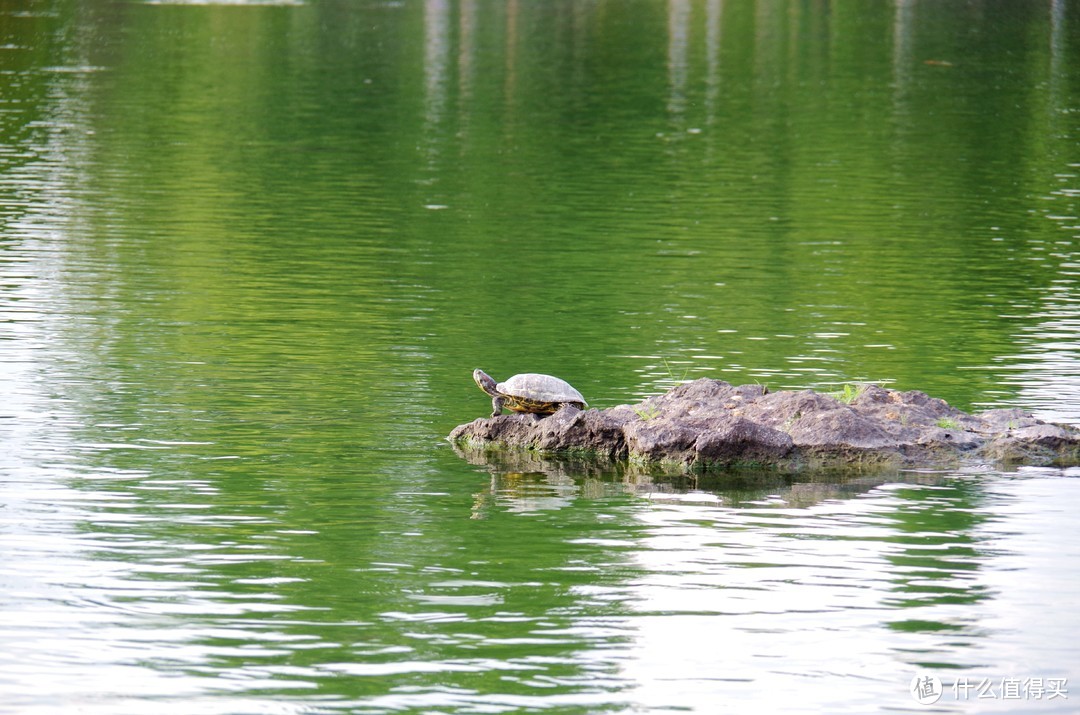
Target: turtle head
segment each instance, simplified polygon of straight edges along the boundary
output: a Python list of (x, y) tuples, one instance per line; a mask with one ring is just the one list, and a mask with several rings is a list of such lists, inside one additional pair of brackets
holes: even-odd
[(496, 388), (497, 384), (495, 380), (483, 371), (476, 368), (473, 372), (473, 379), (481, 390), (495, 398), (499, 394)]

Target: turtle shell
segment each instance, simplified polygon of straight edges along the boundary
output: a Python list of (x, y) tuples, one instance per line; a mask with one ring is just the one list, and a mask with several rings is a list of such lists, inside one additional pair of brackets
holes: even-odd
[(549, 375), (529, 373), (515, 375), (503, 382), (497, 384), (496, 389), (505, 399), (505, 408), (518, 412), (553, 413), (563, 404), (575, 404), (583, 409), (587, 404), (581, 393), (564, 380)]

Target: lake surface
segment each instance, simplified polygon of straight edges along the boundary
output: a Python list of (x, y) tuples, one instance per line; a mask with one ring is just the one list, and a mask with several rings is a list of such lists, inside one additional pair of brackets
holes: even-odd
[(138, 714), (807, 712), (1074, 712), (1080, 696), (1080, 468), (1026, 467), (852, 475), (725, 473), (682, 480), (521, 456), (471, 465), (443, 437), (491, 408), (469, 373), (550, 372), (570, 380), (596, 408), (631, 402), (700, 376), (795, 390), (866, 381), (929, 392), (969, 411), (1018, 405), (1045, 419), (1080, 424), (1080, 3), (1070, 2), (533, 1), (200, 2), (0, 1), (0, 713)]

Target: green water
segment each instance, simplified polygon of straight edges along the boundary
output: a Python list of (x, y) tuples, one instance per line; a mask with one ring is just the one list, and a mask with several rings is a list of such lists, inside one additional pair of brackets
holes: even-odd
[[(943, 710), (1069, 712), (1076, 699), (1031, 685), (1080, 676), (1073, 601), (1080, 582), (1077, 469), (884, 474), (837, 483), (823, 475), (720, 475), (704, 481), (655, 481), (582, 463), (469, 463), (443, 437), (491, 408), (469, 373), (549, 372), (570, 380), (596, 408), (633, 401), (694, 377), (822, 390), (860, 379), (929, 392), (966, 409), (1020, 405), (1047, 419), (1080, 423), (1080, 5), (1074, 2), (492, 1), (245, 3), (0, 1), (0, 713), (167, 713), (836, 712), (924, 710), (907, 691), (916, 673), (940, 678)], [(994, 699), (963, 688), (993, 679)]]

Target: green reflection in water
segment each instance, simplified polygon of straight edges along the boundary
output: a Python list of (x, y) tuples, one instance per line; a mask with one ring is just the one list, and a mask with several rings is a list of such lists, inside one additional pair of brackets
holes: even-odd
[[(330, 2), (261, 7), (64, 1), (0, 6), (0, 317), (3, 328), (2, 466), (28, 486), (27, 515), (5, 520), (17, 538), (9, 572), (39, 623), (71, 623), (62, 654), (71, 695), (175, 692), (127, 671), (98, 686), (101, 666), (186, 674), (192, 706), (230, 692), (329, 708), (544, 708), (594, 712), (649, 701), (630, 674), (685, 595), (677, 570), (640, 559), (685, 556), (642, 544), (701, 536), (686, 567), (701, 599), (705, 632), (743, 639), (747, 628), (715, 614), (725, 608), (754, 622), (751, 651), (782, 652), (800, 666), (820, 655), (801, 641), (885, 631), (865, 655), (871, 674), (845, 704), (818, 690), (803, 697), (831, 712), (880, 706), (910, 662), (965, 668), (992, 638), (976, 619), (1003, 594), (984, 584), (996, 555), (979, 541), (993, 523), (977, 483), (961, 480), (864, 497), (870, 485), (743, 476), (721, 485), (642, 484), (620, 469), (476, 468), (457, 458), (441, 437), (489, 407), (468, 376), (476, 366), (501, 376), (532, 369), (566, 376), (601, 408), (701, 375), (801, 389), (867, 378), (927, 391), (962, 406), (1015, 403), (1067, 416), (1075, 384), (1076, 148), (1076, 14), (1064, 4), (832, 3), (630, 2)], [(718, 664), (747, 682), (783, 671), (713, 650), (696, 660), (660, 648), (702, 684), (693, 666)], [(792, 611), (770, 639), (753, 609), (773, 595), (778, 603), (820, 598), (826, 627)], [(828, 589), (851, 529), (866, 543), (844, 578), (869, 597), (844, 611), (848, 591)], [(40, 657), (18, 623), (6, 625), (12, 666)], [(718, 691), (753, 702), (731, 679), (691, 706), (712, 705)], [(652, 523), (668, 500), (689, 504), (670, 525)], [(759, 517), (775, 502), (796, 515)], [(41, 704), (23, 689), (15, 706)]]
[[(1019, 331), (1031, 326), (1042, 295), (1072, 254), (1070, 238), (1044, 211), (1059, 175), (1069, 168), (1061, 143), (1065, 47), (1045, 9), (1013, 10), (1008, 23), (982, 19), (972, 45), (946, 45), (935, 30), (972, 21), (960, 8), (838, 8), (828, 19), (804, 9), (769, 14), (721, 3), (633, 4), (625, 21), (596, 6), (433, 3), (360, 9), (336, 3), (266, 8), (136, 6), (71, 10), (52, 20), (89, 39), (46, 64), (97, 71), (38, 73), (27, 79), (26, 96), (56, 148), (75, 164), (50, 192), (70, 193), (82, 227), (67, 243), (81, 264), (75, 278), (109, 293), (138, 320), (157, 316), (173, 341), (186, 336), (196, 357), (220, 352), (216, 341), (250, 339), (209, 320), (306, 345), (334, 330), (355, 354), (412, 374), (432, 356), (441, 394), (459, 411), (470, 384), (457, 375), (482, 362), (501, 374), (532, 368), (567, 374), (607, 404), (656, 389), (662, 357), (689, 372), (791, 387), (865, 378), (925, 389), (962, 404), (1010, 399), (994, 366), (1009, 370)], [(401, 387), (370, 366), (361, 377), (383, 394)], [(1034, 83), (1031, 72), (1049, 67), (1060, 74)]]

